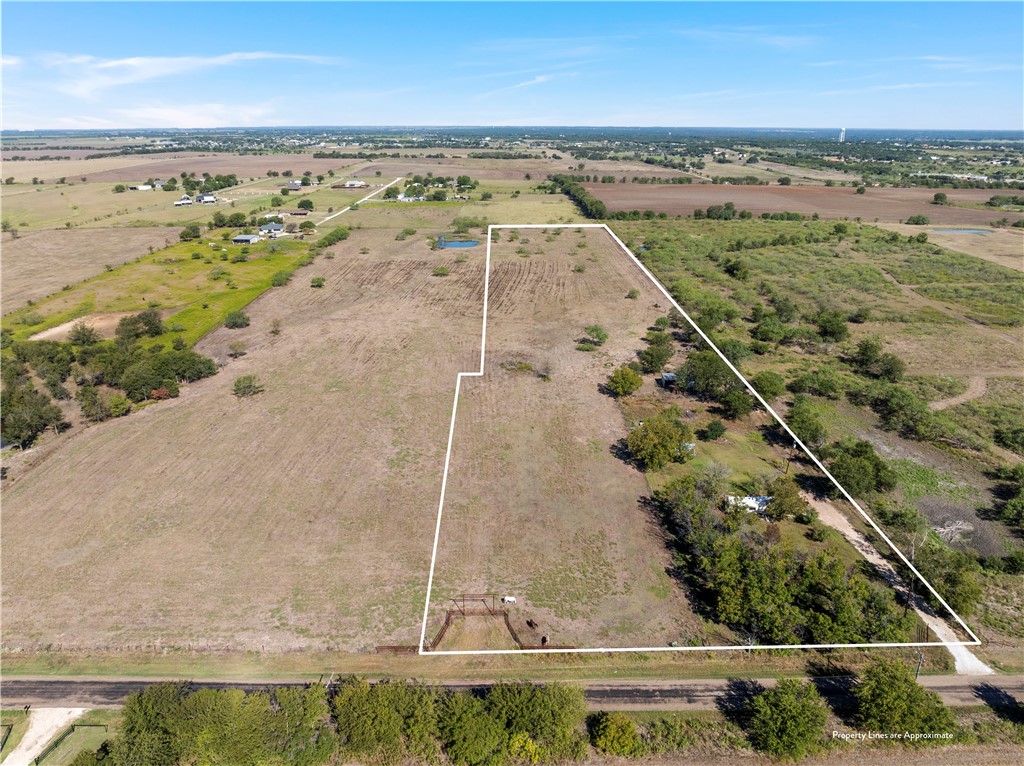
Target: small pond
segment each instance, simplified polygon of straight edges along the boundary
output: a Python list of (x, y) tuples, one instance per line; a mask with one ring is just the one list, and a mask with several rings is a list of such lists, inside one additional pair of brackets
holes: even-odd
[(989, 234), (991, 231), (978, 229), (932, 229), (933, 233), (963, 234), (982, 235)]
[(443, 235), (437, 239), (437, 247), (446, 249), (453, 248), (466, 248), (478, 246), (479, 241), (475, 240), (447, 240)]

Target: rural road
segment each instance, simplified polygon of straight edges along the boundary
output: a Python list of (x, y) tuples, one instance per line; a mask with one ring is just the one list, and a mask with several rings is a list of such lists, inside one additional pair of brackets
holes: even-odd
[[(394, 184), (402, 180), (402, 177), (398, 177), (389, 183), (377, 189), (371, 193), (352, 204), (354, 205), (358, 205), (370, 199)], [(317, 225), (321, 225), (351, 210), (352, 206), (351, 205), (321, 220)]]
[[(749, 688), (749, 680), (738, 682), (723, 679), (667, 681), (593, 681), (585, 683), (585, 693), (590, 709), (647, 710), (712, 710), (733, 704), (742, 698), (742, 689)], [(72, 705), (87, 707), (108, 707), (121, 705), (129, 694), (142, 690), (157, 680), (79, 680), (20, 678), (3, 680), (3, 704), (6, 709), (23, 706)], [(965, 706), (989, 703), (999, 705), (1024, 704), (1024, 676), (942, 676), (922, 676), (920, 683), (926, 688), (937, 693), (947, 705)], [(829, 676), (813, 679), (822, 694), (833, 705), (843, 706), (852, 703), (850, 691), (853, 678), (849, 676)], [(194, 688), (239, 688), (250, 691), (289, 685), (289, 682), (193, 681)], [(452, 682), (443, 686), (452, 689), (481, 688), (488, 684), (481, 682)], [(757, 679), (755, 683), (769, 687), (775, 684), (775, 679)]]

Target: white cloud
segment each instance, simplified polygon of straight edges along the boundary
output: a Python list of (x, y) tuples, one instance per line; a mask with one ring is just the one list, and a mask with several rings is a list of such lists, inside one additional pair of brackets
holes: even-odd
[(548, 74), (538, 75), (528, 80), (481, 94), (480, 98), (486, 98), (501, 93), (530, 87), (548, 82), (554, 79), (554, 75)]
[(695, 28), (676, 30), (675, 34), (684, 37), (716, 43), (728, 44), (749, 43), (784, 49), (802, 48), (813, 44), (819, 41), (818, 37), (807, 35), (782, 34), (767, 27), (744, 26), (742, 27), (723, 27)]
[(298, 54), (288, 54), (256, 51), (258, 52), (236, 52), (212, 56), (149, 57), (144, 56), (116, 59), (104, 59), (88, 55), (49, 54), (40, 59), (44, 66), (61, 70), (64, 78), (55, 84), (57, 90), (81, 99), (91, 99), (105, 91), (119, 86), (144, 82), (163, 77), (168, 77), (201, 70), (255, 61), (274, 60), (285, 60), (324, 64), (340, 63), (338, 59)]
[(0, 58), (0, 66), (5, 67), (18, 67), (24, 62), (20, 57), (14, 56), (2, 55)]
[(976, 83), (966, 82), (915, 82), (913, 83), (902, 83), (883, 85), (876, 85), (857, 88), (829, 90), (818, 93), (819, 96), (854, 95), (878, 92), (925, 89), (967, 87), (976, 85)]

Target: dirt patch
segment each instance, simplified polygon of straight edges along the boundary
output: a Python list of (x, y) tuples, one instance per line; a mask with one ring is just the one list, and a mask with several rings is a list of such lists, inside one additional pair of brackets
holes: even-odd
[(48, 230), (24, 232), (14, 239), (10, 234), (3, 234), (3, 275), (0, 292), (4, 313), (20, 308), (29, 300), (37, 300), (57, 292), (66, 285), (75, 284), (103, 271), (105, 265), (116, 266), (148, 254), (151, 248), (158, 249), (177, 240), (177, 229), (161, 227), (141, 228)]
[(7, 766), (28, 766), (47, 744), (63, 729), (86, 712), (85, 708), (32, 708), (30, 715), (29, 726), (19, 745), (5, 757), (4, 762)]
[[(918, 188), (870, 188), (862, 196), (850, 188), (779, 186), (738, 186), (705, 184), (671, 185), (583, 184), (589, 191), (604, 202), (610, 211), (649, 210), (676, 215), (691, 215), (695, 209), (733, 202), (737, 209), (751, 211), (755, 216), (767, 212), (793, 211), (809, 216), (817, 213), (823, 218), (859, 218), (865, 222), (881, 221), (900, 222), (913, 215), (925, 215), (935, 224), (986, 226), (996, 215), (992, 211), (930, 204), (934, 190)], [(991, 197), (991, 190), (951, 190), (947, 193), (953, 202), (983, 203)], [(1012, 221), (1019, 220), (1022, 215), (1004, 214)]]
[[(121, 319), (138, 314), (138, 310), (127, 312), (114, 312), (93, 314), (69, 321), (31, 336), (29, 340), (44, 340), (65, 341), (76, 324), (81, 323), (95, 330), (102, 338), (107, 339), (115, 337), (115, 331)], [(163, 320), (173, 313), (175, 309), (166, 309), (158, 312)]]

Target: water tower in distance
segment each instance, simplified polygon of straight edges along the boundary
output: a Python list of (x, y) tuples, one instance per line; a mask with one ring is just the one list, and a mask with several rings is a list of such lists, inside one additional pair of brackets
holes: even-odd
[(844, 143), (845, 141), (845, 128), (841, 128), (839, 139), (839, 143)]

